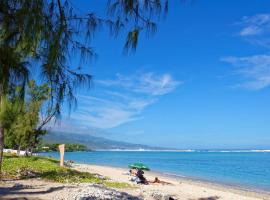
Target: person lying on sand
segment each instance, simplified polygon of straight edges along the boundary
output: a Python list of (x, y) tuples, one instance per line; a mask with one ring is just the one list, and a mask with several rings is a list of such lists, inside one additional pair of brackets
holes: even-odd
[(171, 184), (171, 183), (159, 180), (158, 177), (155, 177), (154, 181), (148, 181), (149, 183), (153, 183), (166, 184)]
[(167, 185), (171, 184), (171, 183), (159, 180), (158, 177), (154, 177), (156, 178), (152, 181), (149, 181), (145, 178), (143, 174), (144, 174), (143, 170), (142, 170), (132, 169), (134, 170), (129, 170), (130, 174), (131, 175), (136, 176), (130, 180), (133, 181), (137, 183), (138, 184), (147, 184), (151, 183), (155, 184), (153, 183), (164, 184), (169, 184)]

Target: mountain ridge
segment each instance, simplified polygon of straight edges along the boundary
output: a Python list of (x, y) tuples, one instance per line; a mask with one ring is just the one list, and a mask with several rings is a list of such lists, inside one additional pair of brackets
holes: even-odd
[(114, 149), (121, 150), (138, 150), (142, 149), (147, 150), (171, 150), (171, 148), (159, 147), (140, 144), (136, 144), (127, 142), (113, 140), (102, 137), (94, 136), (89, 134), (73, 133), (54, 131), (52, 131), (43, 137), (43, 142), (46, 143), (76, 143), (85, 145), (88, 149), (95, 150), (110, 150)]

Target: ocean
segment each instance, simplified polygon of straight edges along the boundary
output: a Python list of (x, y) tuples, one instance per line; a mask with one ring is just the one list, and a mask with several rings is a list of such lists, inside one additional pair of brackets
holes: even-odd
[[(149, 166), (152, 171), (160, 172), (165, 174), (209, 181), (228, 185), (244, 187), (259, 190), (270, 191), (270, 152), (237, 151), (208, 152), (202, 151), (180, 152), (167, 152), (145, 151), (95, 151), (91, 152), (65, 152), (65, 160), (73, 160), (78, 163), (102, 165), (120, 167), (126, 167), (130, 164), (136, 162), (141, 162)], [(51, 152), (49, 153), (42, 153), (39, 155), (50, 156), (59, 158), (59, 154), (56, 152)]]

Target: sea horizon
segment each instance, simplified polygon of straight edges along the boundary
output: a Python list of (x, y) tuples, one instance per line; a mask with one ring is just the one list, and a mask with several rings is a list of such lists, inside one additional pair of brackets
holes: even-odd
[(162, 150), (156, 149), (158, 150), (152, 149), (146, 149), (140, 148), (138, 149), (101, 149), (89, 150), (92, 151), (112, 151), (135, 152), (145, 151), (150, 152), (218, 152), (222, 153), (231, 152), (245, 152), (270, 153), (270, 149), (255, 149), (257, 148), (251, 149), (160, 149)]

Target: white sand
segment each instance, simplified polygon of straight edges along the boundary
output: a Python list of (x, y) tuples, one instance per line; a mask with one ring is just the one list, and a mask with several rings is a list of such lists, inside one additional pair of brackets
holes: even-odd
[[(156, 173), (150, 172), (145, 172), (145, 177), (149, 180), (154, 180), (154, 178), (158, 176), (159, 179), (168, 182), (172, 183), (172, 185), (153, 184), (147, 185), (135, 185), (140, 187), (140, 191), (145, 191), (149, 193), (152, 191), (157, 191), (177, 198), (182, 200), (186, 199), (189, 200), (193, 199), (210, 200), (251, 200), (266, 199), (270, 199), (270, 194), (263, 192), (258, 192), (225, 186), (212, 183), (199, 181), (191, 180), (184, 178), (177, 178), (171, 177)], [(115, 181), (131, 183), (130, 180), (131, 176), (125, 174), (128, 170), (128, 169), (112, 167), (92, 165), (80, 164), (79, 165), (75, 165), (75, 169), (82, 171), (87, 171), (93, 173), (97, 173), (110, 178)]]

